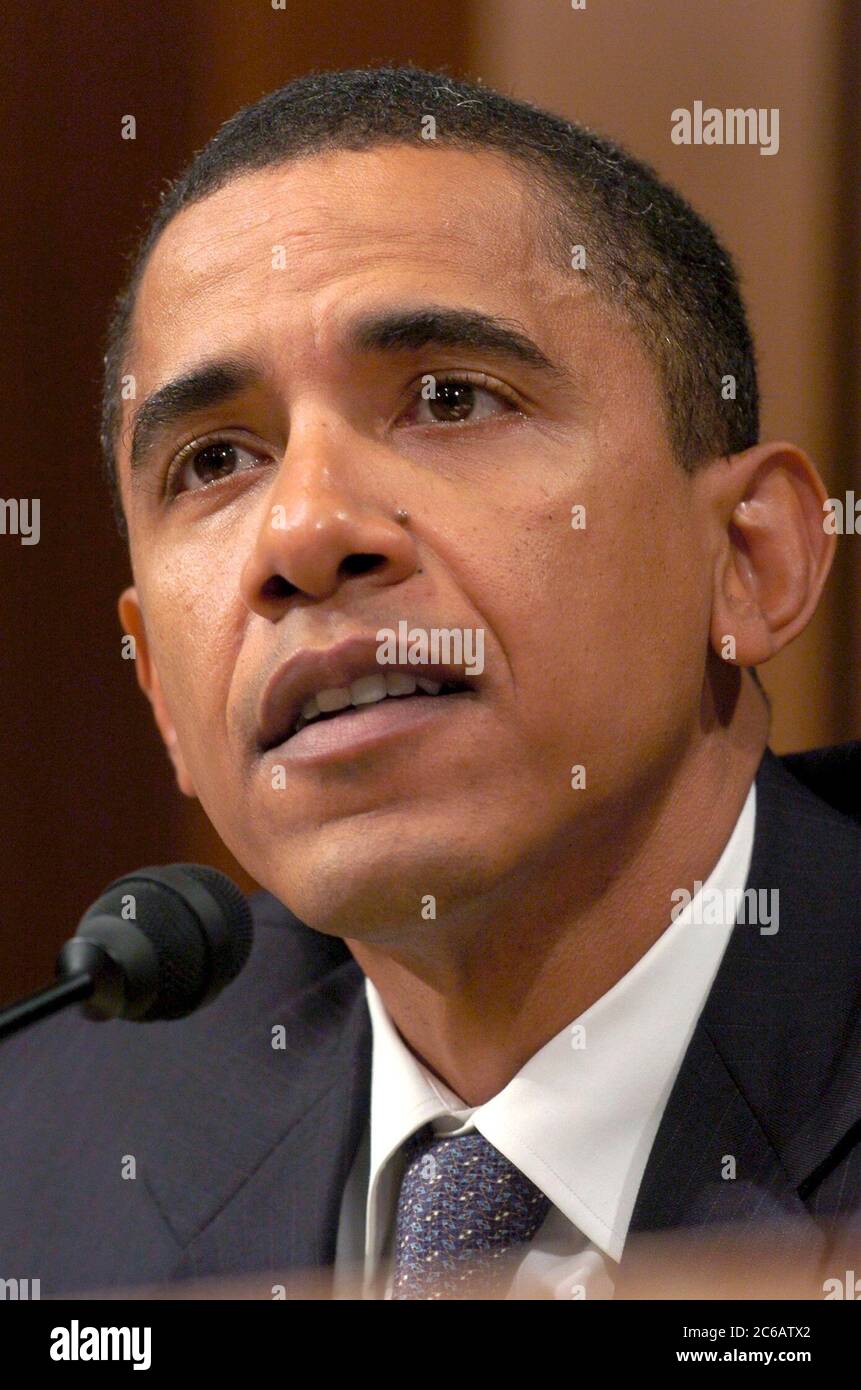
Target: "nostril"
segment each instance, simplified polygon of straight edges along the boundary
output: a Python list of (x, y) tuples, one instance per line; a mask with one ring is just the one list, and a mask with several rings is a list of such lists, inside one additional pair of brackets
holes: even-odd
[(298, 592), (296, 587), (279, 574), (274, 574), (266, 581), (261, 590), (261, 596), (266, 600), (279, 600), (289, 597)]
[(358, 553), (347, 556), (341, 563), (338, 571), (346, 577), (364, 574), (386, 563), (385, 557), (379, 554), (365, 553)]

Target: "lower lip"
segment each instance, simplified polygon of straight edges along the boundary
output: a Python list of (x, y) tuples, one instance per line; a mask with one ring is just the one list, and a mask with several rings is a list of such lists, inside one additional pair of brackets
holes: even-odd
[(321, 763), (346, 758), (451, 715), (453, 710), (476, 698), (475, 693), (464, 691), (441, 696), (388, 697), (381, 701), (346, 711), (332, 719), (311, 723), (283, 743), (269, 750), (267, 755), (276, 755), (285, 762), (308, 764)]

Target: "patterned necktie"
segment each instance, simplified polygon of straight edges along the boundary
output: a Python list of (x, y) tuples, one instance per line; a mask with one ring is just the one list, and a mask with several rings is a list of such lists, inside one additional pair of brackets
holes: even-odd
[(436, 1135), (427, 1124), (405, 1143), (406, 1164), (397, 1207), (392, 1299), (442, 1299), (502, 1297), (511, 1281), (517, 1257), (539, 1228), (551, 1205), (548, 1197), (478, 1131), (454, 1136)]

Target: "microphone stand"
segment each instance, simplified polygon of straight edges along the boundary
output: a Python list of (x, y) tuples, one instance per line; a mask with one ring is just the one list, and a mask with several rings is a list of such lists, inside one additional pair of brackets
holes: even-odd
[(95, 985), (93, 978), (88, 972), (80, 972), (58, 982), (18, 1001), (0, 1012), (0, 1039), (16, 1032), (31, 1023), (53, 1014), (69, 1004), (85, 999), (92, 993)]
[[(0, 1012), (0, 1039), (9, 1035), (76, 1002), (88, 999), (95, 995), (94, 1005), (101, 1005), (106, 1001), (113, 1004), (122, 999), (123, 972), (101, 945), (76, 935), (64, 944), (57, 959), (55, 983), (16, 1002)], [(111, 1008), (109, 1012), (96, 1011), (87, 1015), (93, 1019), (114, 1016), (120, 1012), (120, 1008)]]

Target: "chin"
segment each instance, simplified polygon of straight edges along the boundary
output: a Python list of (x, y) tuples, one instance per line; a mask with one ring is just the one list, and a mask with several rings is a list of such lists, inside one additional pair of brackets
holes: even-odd
[(275, 855), (268, 855), (265, 871), (254, 876), (308, 926), (325, 934), (367, 940), (395, 938), (433, 928), (434, 922), (448, 920), (459, 904), (490, 887), (496, 875), (490, 869), (493, 859), (486, 844), (469, 846), (449, 821), (447, 829), (426, 829), (421, 835), (402, 823), (398, 834), (389, 825), (376, 836), (368, 825), (359, 831), (345, 824), (318, 829)]

